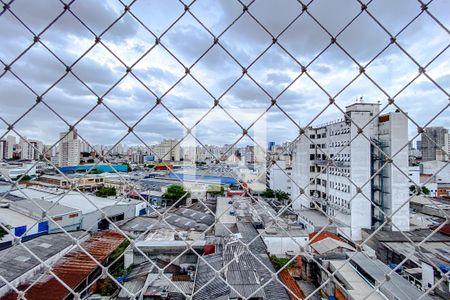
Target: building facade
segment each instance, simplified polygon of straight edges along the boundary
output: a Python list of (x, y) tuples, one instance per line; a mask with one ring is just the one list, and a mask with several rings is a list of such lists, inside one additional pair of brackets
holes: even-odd
[(12, 136), (13, 135), (8, 135), (5, 139), (1, 139), (0, 142), (0, 159), (12, 159), (14, 155), (14, 147), (16, 143), (16, 137)]
[(268, 189), (275, 190), (280, 190), (285, 192), (291, 194), (292, 184), (291, 179), (292, 174), (292, 170), (290, 166), (286, 165), (285, 161), (280, 160), (275, 163), (277, 164), (273, 164), (266, 170), (266, 185)]
[(446, 152), (448, 153), (449, 146), (449, 142), (448, 129), (441, 127), (426, 127), (423, 132), (421, 136), (421, 141), (422, 161), (431, 161), (435, 160), (444, 161), (449, 161), (448, 156)]
[(177, 139), (166, 139), (162, 141), (157, 145), (153, 147), (153, 151), (157, 159), (161, 159), (165, 161), (180, 161), (181, 153), (180, 145)]
[[(318, 127), (309, 127), (296, 143), (293, 155), (293, 179), (296, 183), (292, 188), (293, 208), (297, 210), (318, 209), (333, 217), (339, 224), (340, 233), (354, 240), (361, 240), (361, 229), (375, 227), (384, 222), (382, 210), (387, 215), (395, 212), (391, 219), (394, 226), (387, 228), (394, 230), (409, 230), (408, 177), (401, 174), (401, 170), (408, 175), (408, 146), (404, 147), (408, 142), (408, 118), (400, 112), (393, 112), (378, 117), (379, 104), (365, 103), (356, 103), (346, 107), (346, 112), (349, 117)], [(388, 162), (390, 157), (396, 154), (392, 159), (393, 164)], [(364, 135), (358, 133), (362, 127)]]
[(59, 148), (59, 166), (74, 166), (79, 165), (80, 161), (80, 151), (81, 145), (77, 135), (77, 131), (74, 129), (73, 131), (60, 133), (60, 140), (58, 150)]

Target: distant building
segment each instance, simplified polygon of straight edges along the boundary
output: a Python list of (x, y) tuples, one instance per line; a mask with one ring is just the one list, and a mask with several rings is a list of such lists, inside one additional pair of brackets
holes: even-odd
[(286, 165), (285, 161), (280, 160), (267, 169), (266, 174), (266, 184), (267, 188), (274, 190), (280, 190), (290, 194), (292, 186), (291, 178), (292, 174), (292, 169)]
[(21, 151), (20, 154), (20, 158), (23, 160), (39, 160), (43, 152), (44, 148), (44, 146), (42, 142), (37, 140), (26, 139), (26, 137), (20, 139), (19, 143)]
[[(147, 202), (136, 200), (131, 200), (123, 198), (102, 198), (89, 194), (85, 194), (75, 191), (70, 191), (54, 188), (29, 187), (11, 191), (8, 195), (2, 196), (7, 200), (13, 201), (16, 208), (15, 211), (31, 217), (42, 216), (41, 206), (48, 211), (54, 222), (58, 222), (60, 226), (68, 230), (80, 229), (92, 231), (102, 230), (109, 228), (109, 221), (105, 218), (105, 214), (110, 221), (114, 222), (145, 214), (147, 206)], [(55, 227), (53, 222), (49, 222), (49, 231), (59, 231), (59, 227)], [(34, 204), (39, 203), (40, 207)]]
[[(340, 233), (358, 241), (361, 237), (361, 229), (379, 225), (385, 220), (380, 210), (388, 215), (396, 211), (392, 218), (392, 230), (409, 230), (409, 207), (407, 202), (409, 193), (408, 186), (408, 179), (401, 172), (408, 173), (408, 148), (402, 147), (408, 143), (408, 119), (402, 112), (393, 112), (374, 118), (379, 112), (379, 104), (365, 103), (356, 103), (347, 107), (346, 112), (352, 120), (347, 119), (339, 120), (320, 127), (309, 127), (297, 142), (293, 157), (293, 169), (294, 181), (301, 187), (305, 187), (301, 194), (298, 186), (293, 186), (292, 199), (297, 199), (293, 204), (293, 208), (297, 210), (314, 208), (316, 204), (329, 215), (333, 217), (340, 223), (344, 224), (340, 229)], [(396, 154), (393, 159), (396, 167), (386, 162), (388, 157), (381, 153), (380, 149), (389, 156)], [(365, 138), (358, 133), (358, 128), (364, 127)], [(374, 208), (371, 201), (377, 205), (378, 209)], [(357, 186), (361, 188), (360, 194), (357, 190)]]
[(16, 137), (12, 136), (13, 135), (9, 135), (5, 138), (7, 139), (1, 139), (0, 142), (0, 159), (12, 159), (14, 156), (14, 147), (16, 143)]
[(16, 162), (12, 163), (0, 163), (0, 175), (10, 179), (14, 180), (18, 178), (23, 175), (27, 175), (32, 177), (36, 176), (36, 165), (33, 164), (35, 163), (25, 162)]
[(5, 159), (6, 154), (5, 153), (7, 148), (5, 147), (7, 147), (6, 142), (5, 140), (0, 140), (0, 160)]
[(166, 139), (162, 141), (157, 145), (153, 147), (153, 151), (156, 157), (156, 159), (161, 159), (165, 161), (180, 161), (181, 155), (180, 145), (178, 140), (174, 139)]
[(448, 152), (449, 142), (448, 129), (441, 127), (428, 127), (424, 129), (424, 133), (422, 133), (421, 140), (422, 161), (434, 161), (432, 160), (448, 161), (448, 155), (444, 152)]
[(59, 154), (59, 166), (74, 166), (79, 165), (80, 161), (80, 154), (81, 146), (80, 141), (78, 138), (76, 128), (70, 132), (64, 132), (60, 133)]

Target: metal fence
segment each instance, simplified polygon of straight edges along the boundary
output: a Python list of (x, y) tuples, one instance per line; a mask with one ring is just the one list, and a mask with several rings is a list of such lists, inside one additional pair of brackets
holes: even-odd
[[(401, 4), (382, 1), (351, 1), (330, 4), (317, 1), (229, 1), (221, 7), (214, 1), (177, 1), (167, 9), (165, 1), (149, 2), (143, 0), (99, 2), (66, 1), (36, 2), (1, 0), (3, 6), (0, 15), (2, 29), (0, 118), (3, 124), (0, 140), (14, 133), (39, 156), (1, 197), (11, 205), (19, 198), (28, 200), (39, 216), (18, 235), (10, 226), (0, 225), (4, 232), (14, 237), (10, 243), (16, 254), (6, 251), (2, 263), (10, 267), (0, 272), (4, 299), (42, 299), (85, 298), (110, 281), (119, 288), (113, 297), (138, 298), (154, 295), (176, 299), (176, 295), (190, 299), (315, 299), (333, 294), (337, 299), (428, 299), (448, 296), (448, 271), (428, 256), (427, 242), (442, 242), (433, 238), (448, 225), (450, 218), (443, 206), (430, 198), (428, 204), (440, 212), (443, 221), (418, 239), (392, 222), (397, 212), (406, 207), (427, 183), (432, 182), (448, 165), (448, 149), (429, 136), (430, 143), (442, 152), (445, 162), (426, 181), (410, 183), (416, 188), (401, 205), (386, 214), (366, 191), (386, 168), (392, 168), (397, 176), (408, 178), (408, 169), (397, 165), (398, 157), (418, 137), (427, 137), (427, 127), (445, 123), (449, 96), (448, 83), (443, 76), (450, 39), (445, 1), (407, 1)], [(214, 163), (199, 171), (198, 175), (207, 174), (210, 168), (221, 168), (223, 174), (233, 178), (245, 196), (217, 214), (218, 200), (198, 197), (196, 218), (208, 218), (194, 236), (187, 223), (181, 235), (184, 222), (182, 208), (189, 192), (163, 210), (153, 209), (150, 217), (125, 230), (126, 222), (113, 217), (115, 208), (132, 203), (122, 197), (110, 198), (106, 207), (76, 184), (71, 184), (65, 189), (52, 190), (52, 200), (46, 204), (40, 199), (39, 188), (32, 188), (22, 179), (42, 161), (69, 183), (74, 180), (47, 157), (76, 128), (78, 137), (92, 149), (96, 143), (83, 128), (102, 129), (102, 134), (114, 138), (114, 145), (104, 152), (83, 176), (77, 178), (78, 184), (100, 165), (110, 166), (114, 174), (137, 195), (138, 200), (149, 201), (140, 194), (141, 183), (118, 171), (110, 159), (113, 149), (132, 138), (164, 165), (175, 179), (186, 182), (150, 144), (148, 132), (158, 129), (163, 137), (166, 131), (158, 122), (177, 127), (184, 134), (170, 147), (169, 153), (190, 139), (213, 158)], [(262, 153), (264, 167), (254, 180), (266, 178), (266, 170), (277, 165), (296, 191), (286, 205), (273, 209), (263, 197), (252, 192), (242, 174), (228, 169), (226, 161), (210, 150), (202, 135), (204, 119), (214, 128), (214, 114), (226, 116), (237, 139), (222, 141), (231, 151), (245, 140)], [(365, 183), (346, 175), (347, 189), (355, 191), (349, 202), (330, 213), (322, 203), (331, 201), (306, 192), (326, 171), (345, 172), (346, 162), (337, 158), (358, 141), (364, 141), (383, 161)], [(346, 211), (357, 197), (367, 200), (371, 209), (381, 216), (379, 223), (357, 242), (342, 231), (338, 247), (347, 251), (336, 253), (341, 259), (321, 255), (310, 245), (340, 223), (335, 216)], [(407, 142), (389, 154), (371, 135), (371, 124), (390, 110), (406, 116), (409, 129)], [(329, 115), (341, 117), (356, 133), (332, 158), (311, 134), (311, 127), (330, 119)], [(327, 223), (302, 243), (293, 235), (291, 225), (283, 226), (282, 216), (292, 212), (300, 199), (325, 218)], [(274, 133), (288, 131), (292, 138), (276, 156), (266, 150), (266, 145), (251, 133), (260, 120), (274, 112), (288, 124)], [(298, 153), (301, 142), (316, 150), (316, 165), (325, 167), (302, 185), (294, 174), (279, 166), (280, 156)], [(84, 206), (99, 212), (83, 232), (65, 228), (55, 215), (64, 199), (73, 195)], [(388, 267), (380, 263), (368, 252), (368, 246), (383, 233), (404, 241), (405, 251), (396, 264)], [(400, 279), (415, 256), (433, 269), (433, 285), (418, 288), (411, 295)], [(361, 124), (346, 108), (349, 100), (369, 92), (359, 85), (362, 81), (369, 85), (381, 108)], [(178, 91), (185, 92), (194, 87), (207, 103), (193, 121), (180, 117)], [(278, 265), (263, 242), (265, 236), (281, 234), (300, 251), (286, 253), (287, 259)], [(256, 70), (274, 68), (270, 58), (278, 54), (289, 75), (284, 84), (268, 85)], [(39, 126), (47, 119), (64, 134), (44, 150), (24, 137), (50, 129)], [(256, 107), (247, 98), (231, 104), (227, 99), (239, 87), (252, 87), (260, 102), (249, 119), (234, 112)], [(322, 101), (315, 103), (297, 97), (298, 110), (287, 105), (292, 89), (296, 86), (313, 88)], [(138, 66), (147, 59), (176, 67), (177, 77), (162, 73), (154, 77), (148, 75), (153, 69)], [(418, 104), (410, 105), (410, 96), (402, 98), (411, 87), (420, 84), (436, 94), (425, 94)], [(144, 105), (133, 108), (136, 99), (113, 94), (121, 87), (125, 88), (140, 90)], [(121, 48), (120, 39), (137, 32), (142, 36), (136, 44), (125, 46), (142, 50), (138, 54)], [(431, 51), (419, 34), (422, 22), (439, 31), (428, 39), (436, 51)], [(58, 243), (51, 240), (52, 234), (30, 238), (37, 226), (51, 226), (58, 235)], [(247, 216), (234, 216), (248, 205), (261, 213), (263, 226)], [(103, 65), (116, 64), (90, 75), (91, 55), (105, 58)], [(371, 280), (353, 283), (350, 272), (364, 273), (364, 266), (372, 270)], [(314, 288), (308, 290), (300, 284), (300, 292), (290, 273), (293, 267), (302, 273), (296, 281), (315, 282)], [(220, 90), (212, 82), (215, 77), (227, 72), (234, 73)], [(31, 275), (25, 280), (17, 280), (15, 264), (28, 268)], [(336, 65), (327, 72), (321, 59), (333, 52)], [(75, 95), (67, 102), (59, 103), (61, 85)], [(120, 262), (134, 256), (134, 267), (120, 271)], [(138, 289), (128, 283), (143, 274), (146, 279)], [(219, 25), (212, 22), (218, 13), (227, 13), (227, 20)], [(234, 50), (235, 43), (252, 50), (250, 55)], [(202, 242), (215, 245), (215, 254), (208, 254)], [(382, 57), (394, 51), (399, 59), (388, 62)], [(239, 220), (234, 227), (222, 223), (230, 216)], [(181, 22), (187, 22), (175, 38), (170, 36)], [(157, 234), (177, 236), (169, 244)], [(184, 270), (189, 264), (185, 259), (194, 261), (195, 270)], [(60, 255), (57, 260), (48, 256), (52, 249)], [(197, 98), (184, 107), (197, 108)], [(149, 123), (156, 112), (165, 116)], [(384, 81), (388, 71), (394, 74), (391, 81)], [(380, 62), (392, 64), (380, 72)], [(192, 272), (196, 273), (188, 280), (179, 278)], [(193, 52), (188, 60), (180, 50)], [(61, 52), (58, 43), (66, 43), (66, 51)], [(378, 32), (368, 39), (366, 30)], [(276, 129), (267, 121), (267, 132)], [(440, 257), (448, 262), (448, 251)], [(203, 33), (185, 30), (190, 26)], [(127, 115), (130, 106), (136, 116)], [(402, 20), (392, 26), (391, 20)], [(202, 182), (197, 178), (188, 184)]]

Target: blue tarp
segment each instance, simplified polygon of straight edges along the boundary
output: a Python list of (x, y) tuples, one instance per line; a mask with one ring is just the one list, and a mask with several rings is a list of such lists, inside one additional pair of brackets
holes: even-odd
[(238, 184), (238, 181), (231, 177), (220, 176), (204, 175), (195, 175), (189, 174), (175, 173), (177, 174), (170, 173), (168, 178), (174, 179), (178, 179), (178, 178), (182, 180), (192, 181), (209, 182), (212, 184), (223, 184), (227, 185)]
[(92, 171), (97, 171), (101, 173), (112, 173), (117, 171), (118, 172), (127, 172), (128, 170), (128, 165), (124, 164), (117, 164), (115, 165), (98, 165), (94, 167), (94, 165), (69, 166), (59, 167), (58, 169), (63, 173), (79, 173), (86, 172), (92, 169)]

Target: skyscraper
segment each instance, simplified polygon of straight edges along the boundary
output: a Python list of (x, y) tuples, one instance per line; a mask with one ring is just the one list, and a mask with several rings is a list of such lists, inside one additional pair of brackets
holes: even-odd
[(59, 166), (75, 166), (79, 164), (80, 160), (80, 150), (81, 146), (80, 141), (78, 138), (76, 129), (69, 132), (64, 132), (60, 133), (59, 154)]
[(422, 161), (431, 161), (435, 160), (444, 161), (448, 161), (449, 159), (447, 153), (449, 146), (448, 129), (441, 127), (426, 127), (423, 132), (421, 136), (421, 145), (422, 157)]
[(161, 159), (165, 161), (179, 161), (181, 157), (181, 152), (180, 145), (176, 139), (166, 139), (162, 141), (157, 145), (152, 148), (153, 152), (156, 156), (156, 159)]

